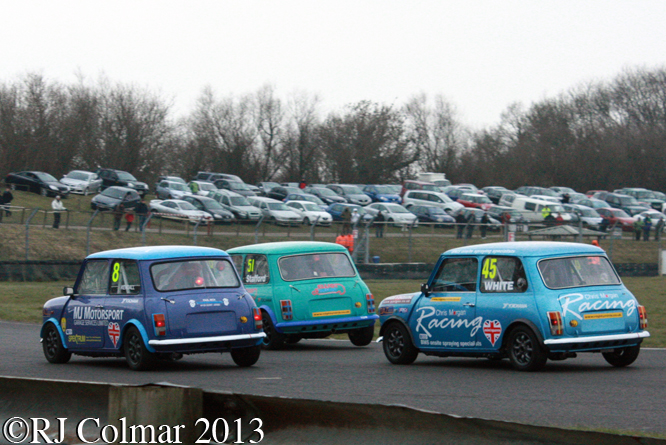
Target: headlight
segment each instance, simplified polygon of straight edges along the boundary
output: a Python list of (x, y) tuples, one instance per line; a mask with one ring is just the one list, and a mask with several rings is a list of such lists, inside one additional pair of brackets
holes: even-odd
[(56, 186), (52, 185), (51, 185), (48, 187), (53, 190), (56, 190), (57, 192), (58, 188)]
[(389, 200), (385, 197), (380, 197), (379, 200), (385, 202)]
[(247, 212), (241, 211), (238, 212), (238, 213), (240, 217), (246, 218), (248, 216)]
[(130, 183), (127, 184), (128, 187), (134, 188), (135, 186), (134, 184), (130, 182)]

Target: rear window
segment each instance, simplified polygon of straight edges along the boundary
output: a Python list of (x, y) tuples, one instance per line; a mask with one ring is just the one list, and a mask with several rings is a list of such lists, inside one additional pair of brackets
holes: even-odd
[(616, 285), (621, 283), (620, 280), (606, 257), (600, 256), (583, 256), (579, 257), (561, 258), (555, 259), (541, 260), (538, 264), (539, 271), (546, 286), (551, 289), (558, 289), (587, 286), (602, 285)]
[(343, 253), (318, 253), (316, 254), (310, 254), (284, 257), (279, 260), (278, 264), (281, 276), (286, 281), (290, 281), (323, 278), (330, 278), (353, 277), (357, 275), (347, 255)]
[(177, 261), (165, 263), (160, 263), (152, 265), (150, 269), (154, 287), (159, 291), (171, 291), (191, 289), (210, 288), (220, 288), (239, 287), (240, 283), (235, 270), (231, 262), (226, 259), (217, 259), (182, 261)]

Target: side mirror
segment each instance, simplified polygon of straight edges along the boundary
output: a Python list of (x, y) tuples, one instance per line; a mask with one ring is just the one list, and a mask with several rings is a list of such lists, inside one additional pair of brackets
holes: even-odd
[(427, 299), (427, 296), (428, 298), (430, 292), (430, 288), (428, 284), (427, 283), (423, 283), (422, 285), (421, 283), (421, 291)]
[(63, 295), (67, 296), (71, 296), (75, 294), (74, 293), (73, 287), (67, 287), (67, 286), (63, 288)]

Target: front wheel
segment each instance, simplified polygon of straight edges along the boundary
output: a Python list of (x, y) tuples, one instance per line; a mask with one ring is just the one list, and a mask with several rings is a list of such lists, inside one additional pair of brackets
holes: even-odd
[(532, 330), (526, 327), (519, 327), (511, 332), (508, 343), (507, 352), (510, 362), (514, 369), (521, 371), (537, 371), (543, 368), (547, 361), (547, 355), (543, 349), (536, 336)]
[(249, 367), (255, 364), (258, 360), (260, 356), (261, 350), (261, 345), (249, 347), (232, 349), (230, 354), (234, 362), (240, 367)]
[(48, 196), (48, 190), (46, 188), (42, 187), (40, 189), (40, 195), (46, 197)]
[(146, 370), (152, 368), (155, 362), (155, 355), (148, 350), (137, 328), (133, 326), (127, 330), (124, 341), (124, 351), (126, 359), (130, 369), (137, 371)]
[(625, 367), (633, 363), (637, 358), (640, 352), (640, 345), (636, 345), (634, 346), (616, 349), (611, 352), (606, 352), (602, 353), (605, 360), (610, 364), (615, 367)]
[(90, 192), (90, 190), (87, 186), (83, 191), (84, 196), (88, 196)]
[(413, 345), (406, 327), (398, 322), (393, 322), (385, 331), (383, 343), (383, 349), (386, 356), (389, 361), (394, 364), (410, 364), (414, 362), (418, 355), (418, 349)]
[(366, 346), (371, 343), (374, 336), (374, 325), (354, 330), (348, 333), (349, 338), (352, 344), (356, 346)]
[(276, 331), (275, 327), (268, 313), (262, 311), (262, 318), (263, 328), (266, 335), (263, 339), (262, 345), (264, 349), (271, 350), (281, 349), (284, 344), (285, 340), (285, 335), (280, 333)]
[(56, 364), (63, 364), (68, 362), (71, 358), (71, 354), (64, 346), (61, 339), (60, 334), (55, 326), (51, 323), (49, 323), (44, 330), (43, 343), (42, 341), (44, 355), (48, 362)]

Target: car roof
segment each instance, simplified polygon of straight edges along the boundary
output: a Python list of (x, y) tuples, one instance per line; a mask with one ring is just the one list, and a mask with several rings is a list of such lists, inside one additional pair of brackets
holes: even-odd
[(248, 253), (271, 254), (294, 254), (312, 252), (343, 252), (347, 251), (346, 247), (333, 243), (310, 241), (286, 241), (284, 242), (277, 242), (263, 243), (233, 248), (226, 251), (230, 254)]
[(122, 259), (143, 260), (169, 259), (176, 258), (192, 257), (227, 256), (226, 252), (222, 250), (208, 247), (184, 246), (176, 246), (169, 245), (165, 246), (151, 246), (126, 248), (111, 250), (95, 253), (88, 256), (87, 259), (113, 259), (118, 258)]
[(527, 256), (531, 257), (577, 255), (586, 254), (597, 255), (604, 252), (602, 249), (592, 245), (580, 243), (544, 241), (520, 241), (516, 242), (506, 242), (467, 246), (456, 248), (445, 252), (446, 255), (473, 255), (486, 254)]

